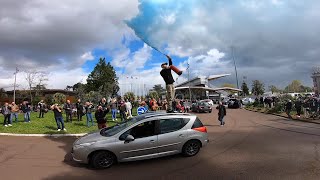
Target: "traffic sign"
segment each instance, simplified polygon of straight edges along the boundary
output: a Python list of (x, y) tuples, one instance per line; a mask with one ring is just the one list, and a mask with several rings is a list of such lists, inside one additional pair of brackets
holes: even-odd
[(140, 115), (146, 112), (146, 108), (142, 107), (138, 107), (137, 112), (138, 115)]

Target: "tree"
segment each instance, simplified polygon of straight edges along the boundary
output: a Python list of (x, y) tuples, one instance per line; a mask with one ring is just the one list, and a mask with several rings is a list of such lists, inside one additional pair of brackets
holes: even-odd
[(53, 96), (54, 103), (61, 104), (65, 103), (66, 101), (66, 96), (64, 94), (60, 93), (55, 93)]
[(221, 86), (224, 87), (236, 88), (237, 87), (233, 84), (226, 83)]
[(161, 84), (157, 84), (156, 86), (155, 84), (152, 90), (158, 93), (159, 96), (160, 94), (161, 96), (162, 92), (166, 91), (162, 86)]
[(111, 62), (106, 63), (105, 58), (100, 58), (99, 61), (92, 72), (89, 75), (87, 79), (87, 83), (86, 87), (87, 91), (95, 91), (99, 92), (105, 97), (113, 96), (117, 95), (117, 94), (119, 90), (118, 80), (116, 76), (116, 73), (113, 67), (110, 63)]
[(275, 86), (276, 85), (271, 85), (268, 87), (269, 89), (272, 93), (273, 94), (274, 93), (278, 93), (282, 91)]
[(33, 90), (37, 91), (36, 92), (36, 95), (38, 95), (40, 90), (46, 87), (46, 83), (44, 83), (48, 81), (47, 74), (47, 73), (35, 70), (29, 70), (31, 71), (26, 71), (26, 79), (28, 83), (29, 93), (30, 97), (30, 101), (31, 103), (33, 102), (32, 91)]
[(79, 82), (72, 86), (73, 91), (76, 92), (78, 98), (83, 99), (84, 99), (87, 93), (88, 93), (87, 90), (86, 85)]
[(155, 91), (151, 91), (148, 96), (151, 98), (158, 99), (159, 97), (158, 93)]
[(257, 96), (259, 95), (263, 95), (265, 89), (264, 88), (264, 84), (258, 80), (254, 80), (252, 84), (252, 93)]
[(297, 80), (293, 80), (286, 88), (285, 86), (285, 92), (303, 92), (302, 85), (301, 81)]
[(242, 92), (244, 96), (249, 95), (249, 89), (246, 83), (244, 82), (243, 82), (241, 87), (242, 91)]
[(132, 92), (128, 92), (124, 94), (124, 99), (133, 100), (134, 102), (135, 98), (135, 94)]

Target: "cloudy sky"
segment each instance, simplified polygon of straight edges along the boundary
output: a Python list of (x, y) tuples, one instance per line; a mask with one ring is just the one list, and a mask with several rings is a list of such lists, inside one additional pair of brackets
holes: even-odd
[[(48, 88), (64, 88), (68, 85), (72, 85), (78, 82), (85, 82), (86, 77), (90, 73), (100, 57), (105, 57), (115, 68), (120, 79), (119, 83), (124, 91), (130, 90), (132, 84), (137, 89), (145, 84), (150, 87), (155, 84), (164, 84), (159, 74), (161, 63), (166, 61), (165, 57), (150, 47), (155, 47), (162, 52), (172, 56), (175, 64), (183, 70), (190, 64), (190, 76), (206, 75), (225, 73), (233, 74), (212, 84), (216, 86), (226, 82), (235, 84), (234, 70), (231, 47), (233, 47), (240, 82), (245, 75), (249, 83), (256, 79), (263, 81), (267, 86), (273, 84), (282, 88), (295, 79), (301, 80), (305, 85), (312, 86), (312, 81), (310, 77), (312, 67), (319, 65), (320, 49), (320, 20), (320, 0), (234, 0), (230, 1), (218, 0), (181, 0), (177, 1), (165, 0), (120, 0), (116, 1), (108, 0), (58, 0), (54, 1), (34, 0), (0, 0), (0, 88), (13, 89), (13, 74), (17, 66), (20, 71), (17, 76), (20, 89), (26, 88), (25, 71), (39, 70), (49, 73)], [(181, 83), (187, 79), (187, 72), (177, 79), (177, 83)]]

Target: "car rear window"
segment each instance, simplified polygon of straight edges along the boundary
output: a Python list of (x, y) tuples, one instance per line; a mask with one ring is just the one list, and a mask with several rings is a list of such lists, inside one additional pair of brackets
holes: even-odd
[(203, 127), (203, 125), (199, 118), (197, 117), (192, 127), (192, 129), (195, 128)]
[(170, 119), (164, 119), (160, 120), (160, 134), (163, 134), (173, 132), (178, 130), (184, 127), (190, 120), (189, 118), (174, 118)]

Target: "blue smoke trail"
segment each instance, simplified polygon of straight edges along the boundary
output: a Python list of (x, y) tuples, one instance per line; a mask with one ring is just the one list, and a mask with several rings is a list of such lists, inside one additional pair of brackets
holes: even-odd
[[(181, 11), (186, 11), (191, 8), (195, 1), (195, 0), (180, 1), (162, 0), (140, 0), (139, 10), (140, 12), (138, 15), (129, 21), (126, 21), (126, 24), (132, 29), (133, 29), (136, 35), (137, 36), (148, 45), (157, 51), (163, 54), (163, 46), (166, 46), (166, 44), (162, 42), (157, 42), (153, 39), (153, 35), (155, 34), (158, 29), (152, 27), (166, 28), (170, 27), (164, 22), (159, 20), (159, 16), (160, 16), (174, 12)], [(170, 26), (178, 25), (175, 23)], [(187, 15), (183, 17), (187, 17)]]

